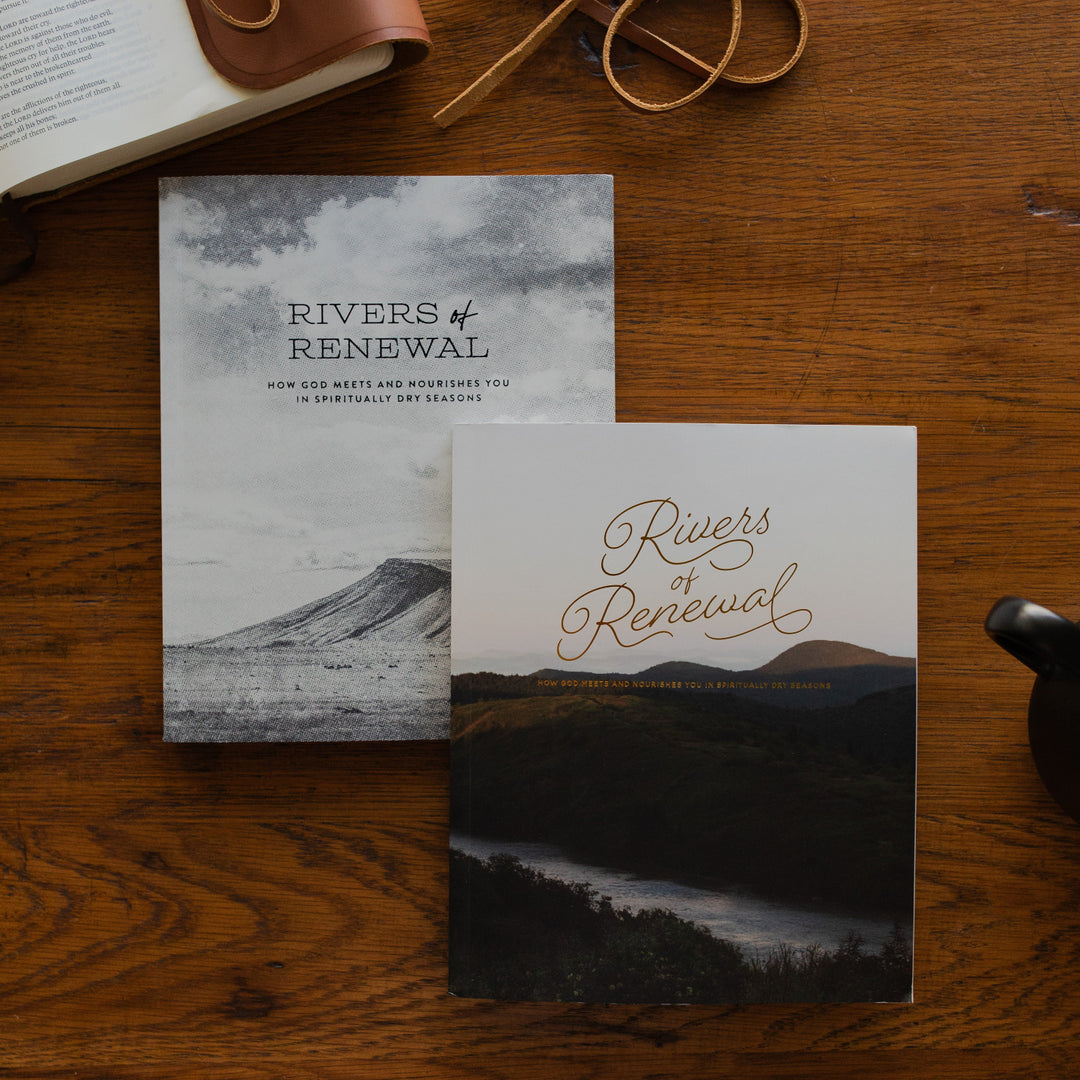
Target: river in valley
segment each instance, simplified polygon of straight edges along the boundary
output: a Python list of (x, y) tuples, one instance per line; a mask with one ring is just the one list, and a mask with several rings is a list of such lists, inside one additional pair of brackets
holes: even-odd
[(743, 890), (716, 892), (671, 881), (644, 879), (626, 871), (583, 864), (566, 857), (558, 847), (541, 843), (507, 842), (451, 833), (451, 847), (482, 859), (499, 852), (517, 856), (521, 862), (551, 877), (570, 882), (586, 882), (602, 896), (610, 897), (613, 906), (637, 911), (650, 908), (666, 908), (679, 917), (705, 926), (713, 935), (743, 947), (749, 953), (763, 954), (783, 942), (798, 949), (816, 944), (833, 951), (853, 930), (863, 941), (866, 951), (875, 951), (894, 929), (891, 921), (794, 906), (765, 899)]

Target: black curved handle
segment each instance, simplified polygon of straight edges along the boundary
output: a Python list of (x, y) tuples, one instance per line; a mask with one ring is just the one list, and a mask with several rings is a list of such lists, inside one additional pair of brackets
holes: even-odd
[(1016, 596), (1006, 596), (995, 602), (985, 621), (985, 630), (994, 641), (1043, 678), (1063, 678), (1080, 680), (1080, 626), (1046, 608)]

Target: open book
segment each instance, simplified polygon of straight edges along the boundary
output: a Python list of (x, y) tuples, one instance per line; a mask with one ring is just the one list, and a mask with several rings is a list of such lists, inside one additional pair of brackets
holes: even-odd
[[(304, 64), (281, 67), (282, 83), (256, 72), (252, 78), (224, 62), (217, 44), (223, 31), (246, 45), (262, 35), (221, 21), (224, 6), (235, 7), (252, 19), (260, 4), (237, 0), (220, 6), (201, 0), (86, 0), (0, 0), (0, 193), (28, 202), (287, 107), (298, 106), (328, 92), (385, 77), (426, 55), (431, 40), (415, 0), (319, 4), (319, 34), (325, 39), (339, 8), (346, 27), (336, 50), (322, 42)], [(276, 37), (295, 37), (287, 20), (301, 18), (302, 7), (282, 8)], [(311, 70), (299, 77), (291, 77), (305, 66)]]

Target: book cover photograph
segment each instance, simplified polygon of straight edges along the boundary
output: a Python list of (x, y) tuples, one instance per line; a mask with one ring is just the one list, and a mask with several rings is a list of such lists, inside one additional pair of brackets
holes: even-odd
[(917, 570), (915, 428), (893, 426), (726, 424), (463, 424), (454, 428), (449, 991), (471, 998), (617, 1003), (904, 1002), (911, 1001), (915, 826)]
[(449, 732), (451, 427), (456, 422), (606, 422), (614, 420), (612, 182), (606, 175), (415, 177), (256, 176), (165, 178), (160, 185), (164, 739), (179, 742), (389, 740), (446, 738)]

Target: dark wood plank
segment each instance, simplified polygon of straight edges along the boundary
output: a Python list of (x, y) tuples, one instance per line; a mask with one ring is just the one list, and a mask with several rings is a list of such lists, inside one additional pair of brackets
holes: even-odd
[[(1079, 177), (1075, 166), (1080, 72), (1071, 5), (1050, 0), (1036, 12), (983, 1), (810, 6), (810, 48), (784, 81), (759, 91), (722, 86), (676, 113), (642, 116), (618, 100), (599, 75), (599, 29), (578, 14), (488, 100), (445, 132), (430, 117), (544, 15), (550, 3), (430, 0), (436, 55), (406, 77), (34, 209), (42, 250), (34, 272), (0, 291), (0, 1078), (134, 1080), (385, 1077), (389, 1080), (718, 1077), (986, 1080), (1073, 1076), (1079, 1064), (1080, 831), (1042, 791), (1025, 743), (1029, 674), (984, 637), (981, 621), (996, 596), (1013, 591), (1080, 615)], [(157, 175), (258, 172), (427, 173), (602, 171), (615, 175), (619, 420), (908, 423), (920, 431), (920, 721), (916, 1003), (908, 1006), (689, 1008), (575, 1007), (456, 1000), (445, 995), (446, 749), (440, 745), (175, 747), (161, 744), (156, 217)], [(785, 5), (761, 0), (746, 5), (747, 26), (784, 27)], [(622, 45), (615, 56), (628, 82), (655, 76), (639, 54)], [(761, 31), (746, 69), (776, 50), (774, 33)]]

